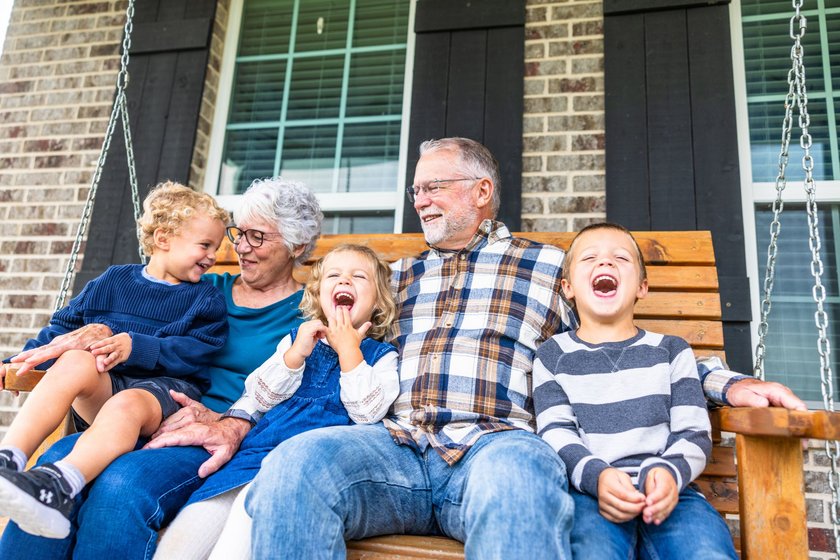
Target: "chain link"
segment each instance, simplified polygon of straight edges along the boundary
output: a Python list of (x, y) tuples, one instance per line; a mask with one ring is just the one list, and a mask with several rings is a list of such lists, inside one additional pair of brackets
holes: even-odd
[[(788, 160), (793, 108), (798, 106), (798, 125), (801, 130), (800, 145), (803, 151), (802, 166), (805, 176), (806, 209), (809, 231), (809, 246), (812, 258), (810, 267), (814, 282), (812, 294), (816, 307), (814, 318), (818, 333), (817, 347), (820, 361), (821, 390), (825, 409), (834, 412), (833, 385), (830, 356), (830, 345), (827, 333), (829, 319), (825, 309), (826, 291), (821, 279), (824, 269), (820, 254), (821, 244), (815, 182), (813, 176), (812, 138), (809, 131), (810, 123), (802, 42), (807, 26), (807, 18), (800, 12), (804, 0), (793, 0), (794, 15), (790, 18), (790, 36), (793, 41), (790, 57), (793, 65), (788, 73), (789, 90), (785, 100), (785, 116), (783, 121), (782, 144), (779, 159), (779, 170), (776, 181), (776, 198), (773, 204), (773, 220), (770, 227), (770, 238), (759, 329), (759, 339), (756, 352), (755, 376), (764, 379), (763, 363), (766, 351), (765, 342), (768, 329), (768, 320), (780, 229), (780, 215), (783, 210), (782, 193), (786, 185), (786, 168)], [(840, 441), (825, 441), (825, 451), (831, 462), (828, 480), (832, 496), (830, 512), (835, 542), (836, 557), (840, 557), (840, 476), (837, 471), (840, 460)]]
[[(128, 0), (119, 72), (116, 81), (116, 93), (106, 132), (88, 192), (80, 221), (65, 273), (55, 305), (55, 311), (63, 307), (69, 291), (82, 243), (89, 224), (94, 202), (118, 119), (122, 122), (126, 151), (135, 220), (140, 217), (140, 208), (135, 163), (127, 108), (126, 89), (129, 79), (128, 68), (135, 7), (135, 0)], [(145, 257), (140, 249), (140, 260), (145, 263)]]

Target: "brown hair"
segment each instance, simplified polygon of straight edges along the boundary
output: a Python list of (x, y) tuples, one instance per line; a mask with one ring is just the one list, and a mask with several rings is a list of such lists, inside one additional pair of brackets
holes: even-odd
[(148, 256), (152, 255), (154, 251), (154, 232), (159, 229), (167, 234), (176, 235), (180, 229), (187, 221), (200, 214), (205, 214), (212, 219), (219, 219), (226, 225), (230, 219), (228, 212), (219, 206), (216, 200), (207, 193), (197, 192), (176, 182), (166, 181), (155, 186), (146, 197), (143, 203), (144, 212), (137, 222), (137, 231), (144, 254)]
[(304, 316), (310, 319), (318, 319), (325, 323), (327, 319), (321, 307), (319, 298), (323, 267), (326, 258), (335, 253), (344, 252), (353, 252), (366, 258), (373, 268), (376, 292), (376, 298), (371, 320), (372, 325), (366, 336), (382, 341), (388, 333), (397, 314), (396, 305), (391, 289), (391, 269), (370, 247), (356, 244), (340, 244), (314, 263), (310, 271), (310, 276), (305, 288), (300, 308)]
[(601, 222), (588, 225), (585, 227), (576, 235), (568, 249), (564, 261), (564, 265), (562, 268), (562, 278), (569, 282), (570, 280), (570, 273), (573, 256), (573, 252), (577, 241), (583, 234), (590, 231), (603, 229), (619, 231), (626, 234), (632, 241), (636, 251), (637, 262), (639, 266), (640, 274), (640, 281), (647, 280), (647, 273), (646, 268), (640, 247), (631, 232), (622, 225), (608, 222)]

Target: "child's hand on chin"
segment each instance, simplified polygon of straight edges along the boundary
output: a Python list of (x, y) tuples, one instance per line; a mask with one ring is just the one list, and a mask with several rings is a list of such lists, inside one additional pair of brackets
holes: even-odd
[(645, 504), (645, 496), (635, 488), (629, 475), (615, 468), (607, 468), (599, 474), (598, 485), (598, 496), (599, 510), (602, 516), (613, 523), (621, 523), (631, 520), (640, 514)]
[(645, 485), (646, 498), (643, 513), (643, 519), (645, 523), (659, 525), (669, 516), (679, 501), (679, 494), (675, 479), (669, 470), (661, 467), (657, 467), (650, 470), (646, 478)]

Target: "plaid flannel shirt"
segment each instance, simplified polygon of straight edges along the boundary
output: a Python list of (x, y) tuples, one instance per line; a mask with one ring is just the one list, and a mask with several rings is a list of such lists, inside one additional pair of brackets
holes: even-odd
[[(458, 252), (446, 252), (432, 248), (418, 258), (403, 259), (394, 263), (392, 283), (400, 312), (394, 327), (394, 342), (400, 351), (400, 393), (384, 422), (396, 442), (417, 447), (429, 443), (450, 465), (462, 458), (479, 437), (487, 433), (513, 429), (535, 430), (531, 375), (537, 347), (552, 335), (577, 327), (577, 317), (562, 297), (560, 281), (564, 250), (512, 236), (504, 224), (486, 219), (468, 245)], [(731, 383), (743, 377), (725, 371), (717, 358), (697, 361), (707, 396), (725, 404), (723, 395)]]

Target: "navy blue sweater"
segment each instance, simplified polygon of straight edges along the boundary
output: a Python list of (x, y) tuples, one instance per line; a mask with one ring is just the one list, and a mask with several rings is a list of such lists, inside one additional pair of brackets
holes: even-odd
[[(204, 393), (210, 384), (206, 369), (213, 353), (224, 345), (228, 331), (225, 299), (217, 288), (205, 282), (170, 285), (151, 281), (143, 276), (143, 264), (110, 266), (102, 275), (90, 281), (79, 295), (73, 298), (67, 306), (55, 312), (49, 325), (26, 343), (24, 350), (45, 345), (57, 336), (73, 331), (87, 324), (101, 323), (109, 326), (114, 334), (129, 333), (132, 339), (132, 349), (128, 360), (112, 369), (114, 373), (134, 377), (148, 377), (169, 376), (185, 379), (195, 384)], [(52, 362), (39, 365), (42, 369), (50, 366)]]

